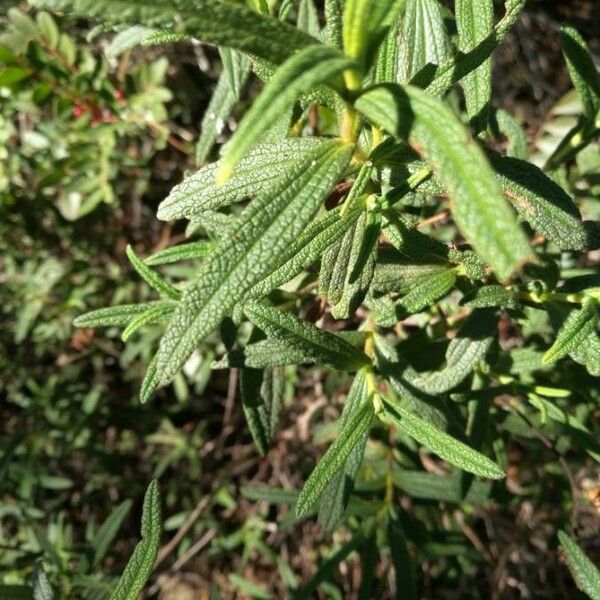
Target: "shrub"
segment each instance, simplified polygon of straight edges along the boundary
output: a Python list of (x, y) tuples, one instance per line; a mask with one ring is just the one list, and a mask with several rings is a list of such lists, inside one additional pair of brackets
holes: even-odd
[[(199, 349), (210, 343), (222, 358), (213, 367), (236, 369), (245, 417), (259, 452), (266, 455), (275, 436), (289, 372), (304, 364), (347, 382), (348, 391), (332, 442), (299, 491), (285, 495), (293, 523), (317, 516), (324, 530), (344, 532), (343, 542), (310, 580), (291, 585), (294, 597), (311, 597), (320, 585), (328, 586), (334, 566), (357, 550), (363, 566), (358, 597), (418, 597), (417, 563), (425, 557), (443, 560), (448, 549), (435, 545), (436, 536), (445, 529), (460, 530), (460, 523), (444, 524), (426, 502), (432, 500), (476, 506), (486, 502), (510, 503), (519, 485), (537, 486), (536, 475), (551, 481), (558, 495), (577, 494), (566, 459), (581, 452), (598, 461), (597, 412), (600, 353), (597, 318), (600, 285), (592, 252), (598, 249), (597, 207), (580, 193), (587, 173), (597, 173), (600, 79), (582, 38), (569, 26), (561, 30), (562, 49), (582, 108), (578, 120), (556, 146), (529, 159), (525, 135), (513, 117), (492, 107), (492, 55), (522, 11), (524, 0), (507, 0), (502, 17), (494, 23), (493, 1), (458, 0), (452, 14), (434, 0), (325, 2), (325, 27), (321, 30), (318, 12), (310, 1), (299, 4), (297, 28), (289, 24), (293, 3), (222, 3), (211, 1), (162, 0), (152, 3), (113, 0), (107, 25), (130, 26), (118, 35), (129, 44), (193, 37), (220, 46), (224, 69), (206, 118), (197, 156), (207, 157), (251, 70), (265, 83), (218, 158), (179, 183), (157, 209), (160, 220), (187, 220), (190, 241), (142, 259), (129, 247), (127, 254), (138, 275), (156, 291), (156, 301), (108, 307), (78, 317), (78, 327), (123, 326), (125, 339), (149, 324), (164, 323), (164, 333), (141, 386), (140, 399), (146, 403), (159, 388), (169, 385)], [(564, 533), (561, 540), (575, 573), (578, 585), (594, 597), (598, 572)], [(38, 3), (90, 18), (107, 18), (105, 7), (97, 0), (57, 0)], [(193, 260), (196, 276), (181, 280), (161, 275), (161, 265)], [(244, 492), (255, 500), (282, 501), (279, 490), (252, 487)], [(252, 596), (253, 585), (239, 577), (233, 581)], [(447, 34), (446, 20), (455, 28), (455, 36)], [(468, 569), (468, 554), (458, 564)]]

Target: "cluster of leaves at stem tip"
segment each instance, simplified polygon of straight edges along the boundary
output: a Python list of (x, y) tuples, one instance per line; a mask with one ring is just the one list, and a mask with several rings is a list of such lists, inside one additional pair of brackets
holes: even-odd
[[(591, 271), (564, 268), (598, 247), (598, 223), (584, 220), (565, 183), (565, 167), (596, 140), (600, 123), (600, 79), (582, 37), (569, 26), (560, 31), (565, 60), (582, 105), (581, 118), (540, 165), (527, 160), (525, 137), (515, 120), (492, 106), (492, 55), (522, 11), (525, 0), (506, 0), (502, 15), (495, 15), (492, 0), (457, 0), (452, 15), (435, 0), (326, 0), (323, 23), (312, 1), (225, 3), (209, 0), (112, 0), (110, 12), (95, 0), (38, 0), (37, 4), (118, 25), (122, 46), (194, 39), (218, 46), (224, 69), (204, 118), (196, 152), (199, 165), (212, 155), (222, 127), (253, 75), (265, 84), (218, 157), (184, 179), (158, 207), (159, 220), (188, 220), (189, 241), (141, 259), (131, 247), (126, 251), (134, 269), (161, 296), (155, 302), (98, 309), (76, 319), (77, 327), (124, 327), (124, 341), (145, 326), (160, 324), (165, 330), (141, 387), (142, 403), (171, 382), (202, 344), (216, 343), (223, 355), (213, 368), (239, 368), (243, 408), (258, 451), (266, 453), (275, 434), (289, 369), (300, 364), (347, 372), (350, 387), (335, 438), (295, 499), (297, 520), (318, 513), (324, 526), (334, 527), (351, 508), (351, 491), (370, 437), (389, 432), (391, 461), (405, 466), (416, 459), (419, 446), (471, 477), (503, 479), (508, 460), (494, 433), (494, 396), (508, 394), (551, 419), (571, 426), (595, 461), (600, 454), (585, 425), (575, 426), (561, 401), (570, 392), (548, 385), (550, 366), (565, 359), (581, 364), (591, 376), (600, 376), (600, 341), (597, 330), (598, 277)], [(510, 320), (524, 328), (541, 314), (549, 322), (546, 337), (516, 348), (498, 340), (498, 322)], [(390, 489), (372, 517), (367, 537), (381, 524), (398, 525), (393, 499), (394, 477), (390, 474)], [(445, 344), (445, 353), (435, 364), (415, 360), (424, 338)], [(168, 264), (195, 260), (198, 275), (191, 281), (168, 280)], [(454, 19), (457, 34), (449, 37), (443, 20)], [(464, 112), (445, 99), (464, 96)]]

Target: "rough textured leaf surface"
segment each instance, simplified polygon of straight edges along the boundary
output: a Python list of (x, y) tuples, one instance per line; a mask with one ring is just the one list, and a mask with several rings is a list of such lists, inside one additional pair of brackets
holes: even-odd
[(600, 571), (572, 538), (562, 531), (558, 531), (558, 535), (561, 546), (564, 551), (567, 563), (579, 589), (586, 593), (593, 600), (600, 600)]
[(163, 384), (169, 382), (194, 349), (245, 296), (250, 289), (280, 266), (281, 255), (287, 247), (302, 231), (345, 170), (353, 149), (352, 145), (332, 141), (322, 143), (303, 161), (299, 162), (277, 181), (272, 187), (253, 202), (244, 210), (218, 246), (203, 263), (199, 278), (187, 288), (160, 344), (158, 356), (158, 373)]
[(397, 426), (435, 454), (446, 461), (463, 470), (479, 476), (495, 479), (503, 478), (505, 474), (498, 465), (482, 454), (437, 428), (426, 421), (410, 413), (400, 405), (380, 396), (382, 410), (377, 413), (382, 420)]
[(150, 577), (158, 552), (162, 530), (161, 511), (158, 482), (154, 479), (147, 489), (144, 500), (142, 516), (141, 532), (142, 538), (134, 550), (116, 587), (110, 596), (110, 600), (136, 600), (140, 592)]
[(500, 279), (507, 279), (520, 265), (532, 256), (529, 245), (511, 209), (504, 198), (484, 153), (470, 137), (467, 131), (446, 106), (439, 101), (420, 90), (410, 86), (402, 87), (391, 84), (383, 84), (372, 88), (358, 98), (355, 106), (370, 120), (398, 138), (407, 140), (431, 165), (436, 175), (449, 194), (453, 215), (458, 227), (475, 249), (494, 269)]
[(344, 425), (333, 443), (317, 464), (301, 491), (296, 504), (295, 511), (298, 518), (306, 516), (314, 507), (336, 474), (345, 464), (353, 449), (360, 443), (370, 426), (373, 415), (373, 404), (369, 401), (361, 406)]
[(367, 356), (361, 351), (335, 334), (322, 330), (310, 323), (299, 319), (290, 313), (259, 303), (247, 303), (244, 308), (244, 312), (250, 320), (270, 337), (274, 337), (302, 350), (305, 356), (311, 357), (317, 362), (330, 365), (342, 370), (356, 370), (370, 362)]

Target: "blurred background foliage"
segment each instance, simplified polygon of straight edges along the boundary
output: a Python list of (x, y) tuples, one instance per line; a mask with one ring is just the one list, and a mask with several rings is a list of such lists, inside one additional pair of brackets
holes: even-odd
[[(266, 460), (255, 451), (226, 371), (216, 371), (208, 382), (210, 364), (220, 348), (210, 339), (174, 383), (143, 408), (138, 401), (139, 384), (160, 332), (149, 327), (124, 344), (116, 331), (74, 330), (73, 317), (90, 308), (151, 299), (150, 289), (133, 274), (124, 256), (128, 242), (143, 256), (184, 239), (184, 232), (155, 220), (155, 207), (185, 172), (194, 168), (200, 123), (221, 69), (217, 52), (189, 43), (122, 50), (114, 33), (91, 28), (89, 24), (30, 10), (25, 2), (0, 2), (0, 579), (15, 599), (39, 562), (61, 598), (106, 598), (137, 540), (142, 496), (151, 477), (160, 478), (166, 533), (149, 596), (165, 598), (207, 598), (218, 588), (224, 597), (285, 597), (285, 589), (310, 580), (328, 598), (354, 597), (360, 562), (343, 536), (324, 533), (315, 522), (281, 524), (293, 499), (282, 494), (280, 506), (261, 501), (260, 486), (297, 488), (332, 435), (331, 424), (339, 415), (348, 384), (338, 374), (305, 369), (287, 372), (288, 393), (282, 431)], [(589, 555), (600, 559), (600, 481), (597, 470), (557, 424), (534, 423), (529, 429), (507, 413), (504, 429), (520, 441), (509, 449), (519, 472), (509, 473), (508, 491), (481, 484), (463, 501), (458, 480), (440, 477), (433, 463), (420, 472), (398, 471), (395, 485), (404, 491), (402, 527), (419, 543), (419, 577), (423, 598), (577, 598), (565, 566), (557, 560), (555, 530), (574, 530)], [(554, 19), (572, 20), (586, 29), (592, 49), (599, 50), (598, 12), (592, 13), (594, 2), (533, 2), (496, 58), (496, 104), (516, 116), (525, 128), (532, 156), (542, 162), (576, 121), (580, 111), (561, 60)], [(572, 168), (561, 173), (588, 218), (599, 218), (600, 148), (596, 142), (578, 156)], [(576, 391), (572, 412), (583, 420), (598, 409), (598, 392), (581, 366), (561, 374), (561, 384)], [(379, 489), (378, 464), (385, 465), (384, 447), (373, 442), (366, 450), (371, 473), (362, 474), (363, 492)], [(513, 332), (507, 322), (503, 343), (510, 344), (516, 335), (543, 335), (547, 324), (542, 320), (535, 331)], [(222, 126), (221, 142), (235, 125), (236, 113)], [(242, 108), (256, 87), (253, 80), (242, 97)], [(385, 597), (386, 589), (374, 589), (371, 597)], [(384, 573), (392, 558), (384, 556), (380, 568)], [(571, 265), (588, 274), (592, 265)]]

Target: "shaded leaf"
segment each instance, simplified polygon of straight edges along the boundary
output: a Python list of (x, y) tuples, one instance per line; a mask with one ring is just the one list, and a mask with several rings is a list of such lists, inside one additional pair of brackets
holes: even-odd
[(574, 540), (563, 531), (559, 531), (558, 536), (561, 546), (564, 551), (568, 566), (577, 584), (578, 588), (587, 594), (593, 600), (600, 600), (600, 572), (587, 555), (583, 551)]
[(194, 349), (245, 296), (249, 290), (280, 267), (281, 254), (301, 232), (344, 171), (353, 149), (352, 145), (332, 141), (323, 143), (288, 171), (244, 210), (215, 249), (204, 261), (199, 277), (187, 288), (160, 344), (158, 355), (158, 369), (160, 380), (165, 384), (170, 381)]
[(373, 122), (400, 139), (405, 139), (430, 162), (436, 175), (449, 194), (453, 216), (459, 228), (475, 249), (495, 270), (501, 280), (507, 279), (521, 264), (532, 256), (530, 247), (510, 208), (502, 196), (501, 191), (487, 160), (481, 149), (471, 140), (469, 134), (446, 106), (417, 88), (383, 84), (374, 87), (362, 94), (355, 103), (356, 107)]
[(368, 401), (361, 406), (344, 424), (335, 440), (320, 460), (305, 483), (301, 491), (296, 504), (295, 511), (298, 518), (306, 516), (318, 502), (321, 496), (330, 484), (338, 470), (345, 464), (356, 445), (360, 443), (364, 435), (369, 429), (373, 415), (373, 407), (372, 402)]
[(482, 454), (437, 428), (430, 423), (412, 414), (396, 402), (391, 401), (380, 395), (381, 410), (376, 414), (384, 421), (397, 426), (435, 454), (446, 461), (463, 470), (479, 476), (495, 479), (503, 478), (505, 474), (498, 465)]

